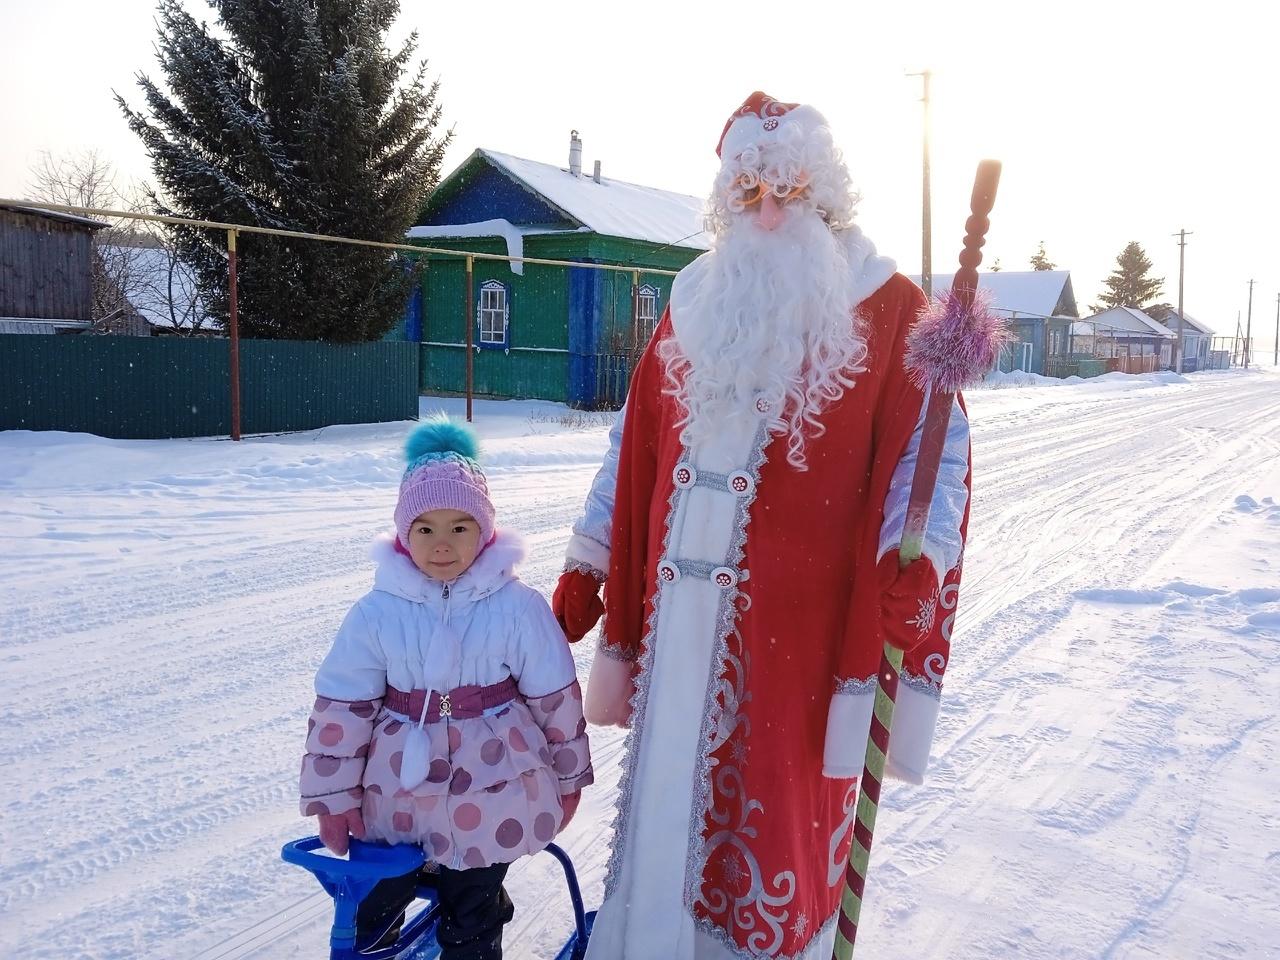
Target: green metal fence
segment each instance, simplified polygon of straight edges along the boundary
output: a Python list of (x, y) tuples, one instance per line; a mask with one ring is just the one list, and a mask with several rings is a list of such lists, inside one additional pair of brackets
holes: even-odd
[[(226, 340), (140, 337), (0, 335), (0, 429), (51, 430), (91, 433), (110, 438), (139, 439), (225, 435), (230, 433), (229, 350)], [(295, 341), (242, 340), (241, 347), (242, 431), (248, 434), (312, 429), (332, 424), (395, 421), (418, 416), (418, 344), (379, 342), (345, 345)]]

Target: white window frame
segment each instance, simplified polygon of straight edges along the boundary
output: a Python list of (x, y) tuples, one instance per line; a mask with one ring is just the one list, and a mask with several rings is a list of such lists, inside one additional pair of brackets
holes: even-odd
[(479, 346), (489, 348), (508, 348), (510, 306), (509, 290), (506, 284), (496, 280), (488, 280), (481, 284), (478, 292), (476, 320), (478, 333), (477, 342)]
[(638, 287), (636, 308), (637, 318), (637, 336), (639, 343), (643, 344), (648, 342), (652, 337), (658, 321), (658, 307), (659, 289), (649, 283)]

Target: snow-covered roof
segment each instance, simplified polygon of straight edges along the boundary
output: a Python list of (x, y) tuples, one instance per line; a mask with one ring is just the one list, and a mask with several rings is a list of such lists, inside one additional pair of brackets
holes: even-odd
[[(1002, 271), (980, 273), (978, 288), (990, 295), (992, 308), (1003, 314), (1042, 317), (1079, 315), (1070, 281), (1070, 272), (1065, 270), (1043, 271)], [(954, 279), (954, 274), (935, 274), (932, 278), (932, 293), (937, 295), (949, 290)], [(917, 275), (910, 278), (918, 284), (921, 278)]]
[(80, 216), (58, 211), (49, 210), (44, 208), (13, 205), (2, 205), (0, 209), (4, 209), (48, 218), (60, 221), (88, 226), (95, 229), (107, 227), (108, 223)]
[(1103, 335), (1111, 331), (1153, 336), (1163, 339), (1175, 339), (1177, 335), (1138, 309), (1124, 306), (1119, 306), (1088, 317), (1083, 322), (1092, 325), (1098, 334)]
[[(1215, 331), (1185, 312), (1181, 315), (1184, 323), (1184, 336), (1188, 333), (1212, 336)], [(1176, 310), (1171, 310), (1161, 321), (1163, 325), (1176, 332), (1178, 321), (1178, 314)], [(1185, 328), (1191, 327), (1190, 332)]]
[(598, 234), (696, 249), (710, 249), (710, 238), (704, 231), (704, 199), (602, 176), (599, 184), (588, 174), (576, 176), (564, 168), (482, 148), (476, 151), (512, 177), (545, 198), (579, 224)]
[(210, 326), (198, 290), (194, 274), (186, 264), (176, 258), (173, 262), (173, 274), (170, 278), (170, 252), (164, 247), (111, 246), (106, 249), (127, 260), (127, 294), (129, 303), (151, 325), (173, 329), (176, 315), (177, 327), (186, 328)]
[(25, 318), (0, 317), (0, 333), (7, 334), (54, 334), (60, 329), (87, 330), (92, 326), (91, 321)]

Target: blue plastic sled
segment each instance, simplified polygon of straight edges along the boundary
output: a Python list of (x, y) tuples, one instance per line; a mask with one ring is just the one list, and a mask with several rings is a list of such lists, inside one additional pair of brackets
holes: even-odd
[[(432, 960), (440, 955), (435, 936), (439, 918), (439, 907), (430, 888), (419, 887), (417, 895), (426, 905), (405, 923), (396, 942), (388, 947), (362, 952), (357, 949), (355, 934), (355, 916), (358, 905), (380, 879), (404, 875), (420, 868), (426, 859), (421, 849), (410, 845), (388, 846), (351, 839), (349, 857), (344, 859), (316, 852), (324, 846), (318, 836), (291, 841), (282, 848), (281, 856), (285, 861), (304, 867), (312, 873), (336, 904), (330, 939), (330, 960), (392, 960), (403, 955), (414, 960)], [(554, 843), (544, 849), (562, 864), (574, 912), (575, 930), (555, 960), (582, 960), (596, 913), (585, 913), (575, 870), (567, 854)]]

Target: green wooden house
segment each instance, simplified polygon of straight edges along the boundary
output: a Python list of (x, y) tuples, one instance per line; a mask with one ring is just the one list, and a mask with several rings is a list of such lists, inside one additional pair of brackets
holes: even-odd
[(678, 271), (708, 248), (701, 199), (602, 177), (598, 161), (593, 176), (581, 173), (581, 143), (573, 134), (569, 166), (563, 168), (479, 148), (437, 187), (408, 236), (411, 243), (450, 250), (623, 266), (627, 272), (474, 259), (468, 315), (465, 259), (441, 254), (426, 254), (421, 286), (410, 303), (400, 335), (421, 343), (421, 390), (430, 393), (462, 393), (465, 389), (467, 323), (472, 326), (474, 393), (493, 397), (547, 399), (589, 409), (618, 407), (624, 397), (630, 371), (668, 301), (673, 277), (652, 270)]

